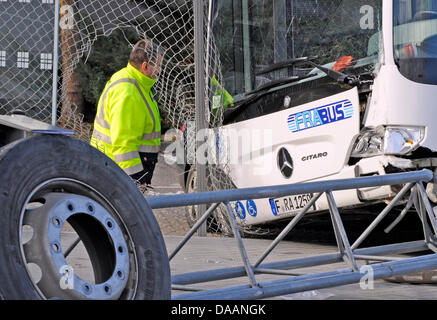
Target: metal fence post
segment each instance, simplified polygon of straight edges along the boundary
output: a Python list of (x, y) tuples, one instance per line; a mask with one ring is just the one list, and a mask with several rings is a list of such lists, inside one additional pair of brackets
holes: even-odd
[(52, 125), (56, 125), (57, 119), (57, 111), (58, 77), (59, 53), (59, 32), (60, 10), (60, 0), (55, 0), (55, 10), (54, 15), (55, 13), (54, 26), (54, 37), (53, 60), (53, 77), (52, 100)]
[[(205, 54), (204, 23), (204, 0), (194, 0), (194, 38), (195, 44), (194, 48), (195, 50), (194, 54), (195, 60), (195, 100), (196, 108), (195, 106), (196, 120), (196, 133), (203, 129), (207, 128), (205, 114), (205, 60), (204, 62)], [(198, 192), (206, 191), (206, 164), (199, 162), (199, 158), (197, 152), (200, 146), (203, 142), (196, 139), (196, 157), (197, 179), (197, 188)], [(206, 210), (206, 204), (199, 204), (197, 210), (197, 217), (199, 220)], [(206, 236), (206, 224), (203, 224), (198, 231), (198, 236)]]

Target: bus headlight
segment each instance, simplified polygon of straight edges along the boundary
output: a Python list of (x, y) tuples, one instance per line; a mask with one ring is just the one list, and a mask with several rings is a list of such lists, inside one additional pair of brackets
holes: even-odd
[(413, 151), (417, 148), (424, 138), (425, 134), (424, 128), (418, 127), (406, 127), (384, 126), (377, 126), (379, 127), (365, 129), (359, 136), (356, 141), (352, 151), (351, 157), (368, 157), (380, 155), (405, 155)]

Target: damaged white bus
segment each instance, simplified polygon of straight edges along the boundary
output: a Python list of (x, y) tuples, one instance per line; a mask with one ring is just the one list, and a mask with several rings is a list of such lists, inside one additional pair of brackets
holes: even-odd
[[(216, 144), (223, 171), (235, 187), (242, 188), (266, 186), (377, 175), (426, 168), (435, 170), (437, 166), (437, 45), (437, 0), (276, 0), (272, 1), (252, 0), (216, 0), (211, 22), (211, 29), (217, 46), (222, 76), (219, 93), (224, 118), (222, 127), (213, 129), (217, 137)], [(313, 197), (312, 193), (276, 199), (265, 199), (236, 202), (232, 204), (241, 225), (261, 225), (293, 216)], [(392, 198), (398, 190), (388, 186), (369, 189), (343, 191), (334, 193), (338, 207), (360, 206)], [(186, 192), (195, 190), (193, 168), (185, 178)], [(314, 204), (313, 212), (329, 209), (327, 201), (323, 197)], [(437, 203), (436, 187), (431, 183), (427, 188), (430, 199)], [(240, 138), (241, 132), (249, 132), (252, 140), (248, 148)], [(240, 151), (235, 159), (235, 153), (229, 141), (240, 141)], [(189, 208), (188, 217), (194, 213)]]

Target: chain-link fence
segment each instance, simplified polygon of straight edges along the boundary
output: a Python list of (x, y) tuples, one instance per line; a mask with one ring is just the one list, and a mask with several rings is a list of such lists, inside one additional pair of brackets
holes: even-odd
[[(97, 102), (106, 82), (113, 73), (126, 66), (132, 46), (139, 40), (146, 38), (166, 49), (160, 76), (154, 87), (154, 92), (159, 104), (164, 128), (180, 128), (189, 121), (195, 121), (194, 31), (193, 0), (154, 1), (132, 0), (22, 0), (18, 1), (0, 0), (0, 25), (2, 31), (0, 37), (0, 112), (8, 115), (19, 109), (29, 116), (50, 123), (55, 115), (57, 125), (75, 131), (78, 138), (86, 142), (90, 140)], [(167, 233), (180, 232), (181, 220), (188, 227), (184, 213), (174, 213), (180, 217), (168, 217), (163, 213), (158, 219)], [(209, 58), (206, 64), (209, 71), (219, 82), (221, 77), (218, 59)], [(205, 29), (205, 41), (211, 44), (204, 56), (218, 57), (214, 47), (212, 34)], [(204, 1), (204, 28), (208, 28), (208, 1)], [(219, 113), (208, 118), (214, 126), (222, 122)], [(58, 9), (60, 19), (55, 19)], [(58, 30), (60, 38), (55, 38)], [(213, 96), (207, 92), (206, 97)], [(58, 65), (57, 73), (53, 72)]]
[(55, 18), (55, 6), (53, 0), (32, 1), (28, 0), (13, 1), (9, 0), (1, 0), (0, 5), (0, 24), (1, 28), (0, 39), (0, 112), (5, 115), (18, 110), (24, 111), (31, 117), (44, 120), (51, 118), (52, 110), (53, 76), (53, 62)]
[[(182, 135), (189, 161), (191, 146), (186, 143), (196, 140), (187, 138), (187, 126), (196, 120), (193, 0), (17, 0), (0, 0), (0, 113), (7, 114), (18, 109), (35, 118), (49, 122), (53, 116), (52, 107), (56, 107), (56, 119), (59, 126), (74, 130), (79, 139), (89, 141), (98, 100), (106, 82), (113, 73), (126, 66), (132, 46), (140, 39), (147, 38), (166, 49), (160, 77), (154, 88), (160, 109), (164, 128), (185, 129)], [(206, 44), (203, 54), (205, 65), (205, 114), (210, 128), (220, 127), (225, 121), (225, 108), (233, 108), (233, 99), (240, 95), (244, 95), (263, 84), (291, 74), (277, 71), (260, 77), (254, 75), (263, 68), (278, 61), (304, 56), (320, 56), (319, 64), (334, 61), (346, 53), (357, 57), (367, 50), (367, 41), (356, 41), (360, 37), (371, 37), (369, 31), (358, 34), (350, 30), (360, 19), (359, 7), (368, 4), (377, 7), (381, 1), (278, 0), (274, 1), (256, 0), (203, 1), (204, 40)], [(173, 211), (177, 218), (164, 212), (158, 219), (168, 235), (175, 229), (179, 234), (181, 224), (186, 228), (196, 221), (196, 208)], [(229, 168), (226, 164), (219, 166), (208, 164), (206, 180), (208, 190), (236, 188), (228, 174)], [(207, 230), (214, 234), (229, 234), (230, 230), (224, 208), (219, 208), (213, 218), (209, 219)], [(196, 191), (195, 166), (182, 166), (182, 174), (187, 184), (181, 188), (189, 192)], [(241, 226), (247, 234), (265, 234), (276, 232), (276, 228)], [(294, 68), (291, 73), (299, 75), (310, 70)], [(60, 19), (54, 19), (58, 7)], [(59, 39), (54, 38), (58, 29)]]

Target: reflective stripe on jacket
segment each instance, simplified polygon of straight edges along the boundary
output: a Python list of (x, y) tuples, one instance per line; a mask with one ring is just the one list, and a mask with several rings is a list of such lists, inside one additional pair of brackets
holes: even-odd
[(156, 81), (147, 77), (130, 64), (113, 75), (106, 85), (99, 101), (94, 127), (94, 131), (90, 144), (111, 158), (129, 175), (134, 174), (143, 170), (139, 152), (158, 153), (161, 142), (161, 127), (159, 109), (151, 91), (152, 87)]

